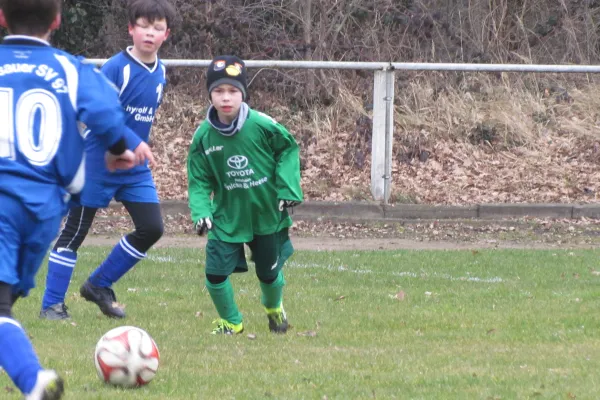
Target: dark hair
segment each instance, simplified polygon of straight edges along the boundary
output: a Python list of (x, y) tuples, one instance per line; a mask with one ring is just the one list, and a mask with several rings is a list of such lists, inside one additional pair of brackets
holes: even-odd
[(8, 29), (11, 34), (19, 34), (33, 36), (38, 36), (46, 34), (50, 29), (52, 23), (56, 17), (61, 11), (61, 6), (62, 0), (0, 0), (0, 6), (5, 17)]
[(128, 7), (128, 13), (129, 23), (133, 26), (138, 18), (146, 18), (151, 23), (160, 19), (165, 19), (167, 23), (167, 27), (170, 28), (174, 22), (176, 14), (174, 6), (167, 0), (130, 0)]

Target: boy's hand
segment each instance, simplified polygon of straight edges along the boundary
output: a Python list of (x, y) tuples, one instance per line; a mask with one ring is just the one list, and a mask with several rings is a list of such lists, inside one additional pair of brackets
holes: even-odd
[(282, 211), (286, 208), (294, 207), (300, 204), (301, 203), (297, 201), (287, 200), (279, 200), (279, 211), (284, 212)]
[(210, 218), (208, 217), (204, 217), (206, 218), (202, 218), (194, 224), (194, 228), (197, 235), (202, 236), (208, 232), (208, 230), (212, 229), (212, 222)]
[(123, 170), (133, 168), (136, 164), (136, 157), (132, 151), (128, 150), (119, 155), (116, 155), (106, 151), (105, 157), (105, 161), (107, 169), (111, 172), (113, 172), (118, 169)]
[(142, 141), (135, 149), (134, 152), (136, 160), (136, 165), (140, 165), (144, 164), (145, 160), (149, 161), (149, 167), (155, 167), (156, 163), (151, 150), (147, 143)]

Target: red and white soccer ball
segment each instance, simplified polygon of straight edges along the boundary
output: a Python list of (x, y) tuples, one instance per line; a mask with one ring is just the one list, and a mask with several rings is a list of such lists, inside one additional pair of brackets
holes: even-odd
[(139, 328), (130, 326), (122, 326), (109, 331), (99, 340), (96, 346), (94, 358), (97, 371), (99, 378), (105, 382), (113, 385), (125, 387), (135, 387), (145, 385), (153, 379), (158, 369), (160, 357), (158, 347), (150, 335), (145, 331)]

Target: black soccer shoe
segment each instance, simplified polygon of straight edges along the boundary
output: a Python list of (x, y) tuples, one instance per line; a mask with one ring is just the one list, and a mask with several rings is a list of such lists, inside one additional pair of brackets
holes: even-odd
[(276, 309), (266, 309), (269, 322), (269, 330), (274, 333), (279, 333), (283, 334), (287, 332), (289, 326), (288, 324), (287, 317), (282, 305)]
[(67, 310), (68, 310), (67, 306), (63, 303), (58, 303), (53, 305), (52, 305), (45, 309), (41, 309), (39, 317), (40, 319), (53, 320), (67, 320), (71, 318)]
[(126, 317), (125, 313), (122, 307), (117, 302), (114, 291), (109, 287), (99, 287), (94, 285), (88, 280), (80, 287), (80, 293), (82, 297), (88, 301), (95, 303), (100, 309), (103, 314), (111, 318), (121, 319)]

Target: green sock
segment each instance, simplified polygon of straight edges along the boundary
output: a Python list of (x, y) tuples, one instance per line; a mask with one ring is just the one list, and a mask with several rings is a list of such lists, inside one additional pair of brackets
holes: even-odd
[(234, 293), (232, 285), (228, 277), (224, 282), (217, 284), (212, 284), (207, 279), (205, 283), (213, 302), (221, 319), (223, 319), (235, 325), (242, 323), (242, 316), (238, 309), (234, 299)]
[(282, 301), (283, 288), (285, 285), (285, 280), (282, 272), (280, 271), (275, 281), (269, 284), (263, 283), (265, 282), (260, 282), (260, 285), (262, 293), (261, 301), (264, 306), (269, 309), (280, 308)]

